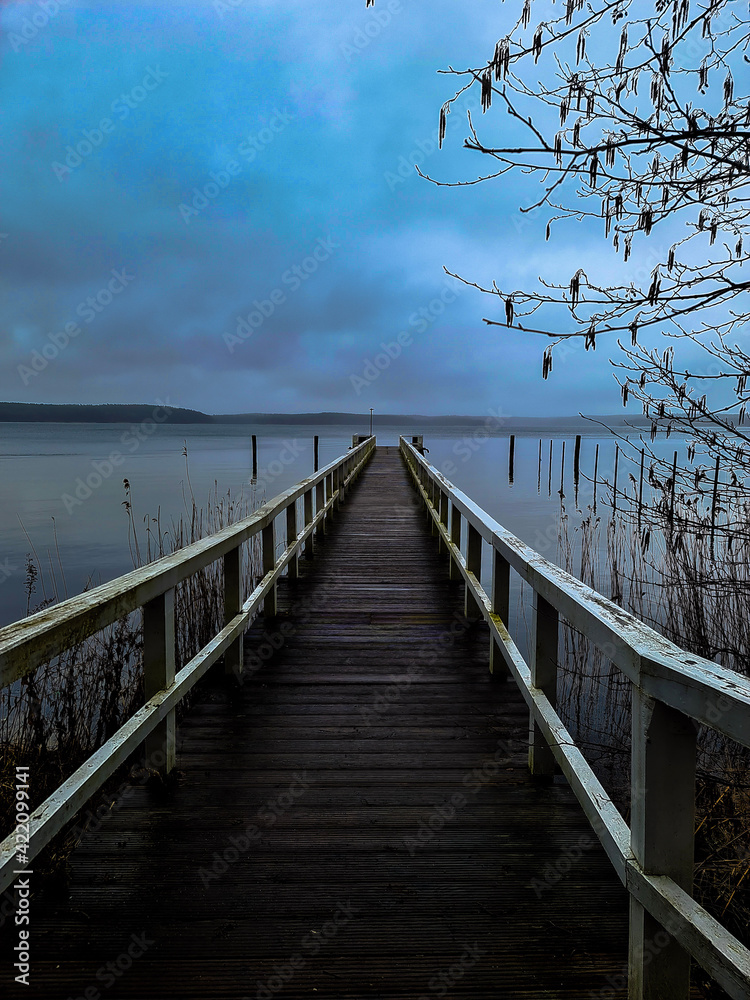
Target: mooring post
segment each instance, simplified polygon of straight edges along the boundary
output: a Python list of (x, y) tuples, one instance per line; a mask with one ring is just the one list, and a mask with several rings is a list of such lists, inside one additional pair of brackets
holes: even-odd
[[(227, 625), (234, 617), (240, 613), (242, 605), (242, 546), (240, 545), (226, 553), (223, 558), (224, 588), (224, 624)], [(225, 674), (239, 677), (242, 673), (243, 663), (243, 638), (241, 634), (227, 649), (224, 656)]]
[[(557, 610), (535, 591), (533, 611), (533, 644), (531, 668), (531, 681), (534, 686), (542, 690), (549, 700), (552, 707), (556, 707), (559, 616)], [(532, 774), (536, 776), (552, 776), (555, 771), (555, 759), (542, 732), (531, 714), (530, 721), (529, 767)]]
[(640, 469), (638, 495), (638, 530), (640, 534), (642, 523), (643, 491), (644, 464), (645, 460), (645, 449), (641, 449)]
[(674, 521), (674, 511), (676, 488), (676, 478), (678, 453), (675, 449), (673, 457), (672, 478), (669, 515), (670, 533), (673, 529)]
[[(493, 548), (491, 601), (493, 614), (499, 616), (507, 630), (509, 618), (510, 590), (510, 563)], [(490, 655), (490, 674), (494, 680), (506, 681), (510, 675), (510, 672), (499, 648), (497, 643), (493, 638), (491, 642)]]
[(509, 442), (509, 460), (508, 479), (509, 485), (513, 485), (514, 481), (514, 463), (515, 441), (515, 435), (511, 434)]
[(542, 457), (542, 440), (541, 437), (539, 441), (538, 462), (538, 478), (537, 489), (539, 495), (541, 492), (541, 479)]
[(548, 496), (551, 496), (552, 469), (553, 449), (553, 441), (554, 440), (550, 439), (549, 456), (549, 465), (548, 488)]
[(619, 444), (616, 444), (613, 481), (613, 515), (616, 511), (617, 507), (617, 485), (618, 471), (619, 449)]
[[(683, 714), (650, 697), (634, 684), (632, 706), (631, 846), (638, 863), (647, 874), (668, 876), (691, 896), (693, 885), (696, 747), (697, 727)], [(653, 1000), (664, 997), (673, 1000), (687, 1000), (690, 992), (690, 957), (669, 934), (670, 927), (662, 927), (631, 894), (630, 901), (629, 1000)]]
[(319, 468), (319, 436), (315, 434), (314, 439), (314, 472), (317, 472)]
[(257, 438), (255, 434), (252, 435), (252, 479), (257, 480), (258, 471), (257, 458)]
[[(173, 684), (175, 677), (175, 593), (173, 588), (154, 598), (143, 606), (143, 652), (144, 692), (146, 701)], [(176, 732), (174, 708), (155, 728), (145, 741), (146, 765), (164, 775), (171, 772), (175, 764)]]
[(593, 514), (596, 515), (597, 501), (598, 475), (599, 444), (596, 444), (593, 483)]
[[(262, 529), (262, 549), (263, 571), (264, 575), (273, 570), (275, 563), (275, 520), (272, 519), (270, 523)], [(277, 613), (277, 588), (275, 582), (264, 599), (264, 616), (268, 618), (275, 617)]]
[(564, 497), (564, 471), (565, 449), (565, 445), (566, 443), (563, 439), (562, 444), (561, 463), (561, 467), (560, 488), (559, 493), (561, 497)]

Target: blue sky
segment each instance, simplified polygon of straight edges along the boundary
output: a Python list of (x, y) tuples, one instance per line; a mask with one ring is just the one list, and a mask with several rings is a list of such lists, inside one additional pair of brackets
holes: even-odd
[[(558, 361), (548, 382), (541, 381), (542, 341), (484, 325), (482, 316), (498, 317), (496, 301), (444, 278), (443, 266), (479, 282), (523, 288), (543, 273), (567, 280), (580, 263), (615, 268), (617, 260), (598, 235), (573, 224), (544, 243), (545, 216), (523, 217), (516, 210), (536, 195), (535, 182), (521, 176), (466, 188), (440, 188), (415, 176), (412, 164), (445, 181), (474, 177), (485, 169), (480, 157), (462, 149), (466, 116), (453, 112), (442, 152), (435, 149), (439, 107), (455, 90), (452, 78), (436, 71), (484, 63), (508, 25), (516, 4), (379, 0), (374, 10), (355, 0), (313, 5), (296, 0), (93, 2), (34, 0), (0, 7), (2, 143), (0, 399), (47, 402), (168, 402), (212, 412), (324, 410), (483, 414), (493, 409), (519, 415), (616, 412), (620, 399), (602, 343), (594, 355), (577, 347)], [(504, 125), (495, 108), (483, 121), (490, 135)], [(461, 105), (477, 107), (478, 93)]]

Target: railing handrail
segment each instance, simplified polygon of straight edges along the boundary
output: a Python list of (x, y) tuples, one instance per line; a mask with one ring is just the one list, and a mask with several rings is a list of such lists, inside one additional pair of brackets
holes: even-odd
[[(71, 821), (86, 802), (145, 740), (146, 761), (166, 774), (173, 768), (175, 757), (175, 710), (178, 703), (222, 655), (228, 672), (242, 672), (242, 634), (263, 602), (264, 614), (276, 614), (276, 582), (285, 568), (296, 575), (299, 551), (312, 554), (313, 534), (325, 530), (326, 520), (342, 502), (350, 482), (360, 473), (376, 448), (372, 436), (313, 475), (269, 501), (246, 519), (83, 595), (71, 599), (0, 630), (0, 679), (3, 687), (129, 612), (143, 606), (145, 703), (31, 814), (24, 856), (28, 862)], [(222, 557), (224, 573), (224, 627), (175, 674), (175, 586), (181, 580)], [(243, 543), (262, 531), (263, 574), (248, 597), (243, 599), (241, 553)], [(7, 888), (16, 877), (16, 833), (11, 833), (0, 844), (0, 892)], [(286, 511), (287, 544), (280, 556), (275, 555), (275, 519)], [(304, 496), (304, 525), (300, 531), (295, 501)]]
[[(533, 774), (552, 775), (557, 764), (570, 785), (630, 897), (629, 997), (642, 998), (658, 994), (681, 1000), (689, 995), (690, 955), (735, 999), (746, 1000), (750, 994), (750, 950), (692, 899), (696, 738), (695, 719), (748, 747), (750, 743), (750, 679), (683, 650), (633, 616), (547, 560), (509, 532), (436, 469), (402, 436), (399, 447), (430, 515), (436, 535), (449, 554), (452, 577), (464, 579), (467, 616), (484, 617), (491, 635), (490, 670), (501, 675), (503, 670), (515, 680), (530, 710), (529, 764)], [(631, 826), (626, 823), (564, 725), (556, 710), (559, 621), (561, 615), (591, 640), (632, 680), (633, 730), (631, 768)], [(510, 570), (514, 568), (535, 592), (531, 665), (527, 664), (508, 631)], [(482, 541), (490, 543), (493, 553), (491, 596), (481, 584)], [(654, 945), (654, 928), (668, 928), (666, 944)], [(467, 521), (466, 556), (461, 550), (461, 519)]]
[(699, 655), (686, 652), (632, 614), (547, 559), (509, 531), (431, 465), (406, 439), (401, 438), (406, 448), (448, 495), (461, 514), (531, 587), (571, 621), (576, 607), (580, 618), (571, 622), (580, 629), (583, 615), (586, 636), (633, 681), (644, 687), (649, 693), (697, 721), (721, 732), (733, 740), (750, 747), (750, 679)]
[(260, 532), (287, 507), (324, 480), (345, 460), (361, 454), (368, 445), (367, 440), (312, 475), (269, 500), (249, 516), (210, 535), (90, 590), (0, 628), (0, 689), (4, 687), (125, 615), (141, 607)]

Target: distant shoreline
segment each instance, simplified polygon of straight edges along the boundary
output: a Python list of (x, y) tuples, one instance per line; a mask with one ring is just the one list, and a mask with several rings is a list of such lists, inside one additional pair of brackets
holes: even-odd
[[(579, 415), (527, 417), (504, 417), (479, 415), (374, 414), (374, 427), (398, 426), (415, 427), (451, 426), (472, 428), (485, 426), (491, 421), (493, 432), (538, 429), (552, 426), (567, 429), (592, 429), (597, 421), (607, 426), (650, 426), (650, 419), (641, 415), (616, 414), (592, 415), (590, 420)], [(153, 417), (155, 407), (148, 404), (55, 404), (0, 402), (0, 422), (71, 423), (96, 424), (141, 422)], [(208, 414), (201, 411), (171, 406), (165, 419), (161, 416), (160, 422), (181, 424), (230, 425), (271, 425), (348, 426), (355, 424), (369, 427), (370, 414), (327, 411), (316, 413), (274, 413)], [(163, 413), (165, 408), (156, 406)]]

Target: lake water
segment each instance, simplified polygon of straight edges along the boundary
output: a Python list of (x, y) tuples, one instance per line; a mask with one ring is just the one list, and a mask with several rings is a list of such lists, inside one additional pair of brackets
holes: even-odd
[[(190, 482), (198, 504), (204, 504), (212, 487), (255, 502), (272, 497), (313, 472), (313, 427), (306, 425), (161, 425), (150, 435), (121, 424), (0, 423), (0, 626), (26, 614), (25, 563), (33, 545), (44, 571), (44, 591), (39, 581), (32, 606), (56, 589), (60, 599), (80, 592), (90, 580), (93, 586), (133, 569), (123, 479), (129, 480), (135, 521), (159, 511), (163, 527), (186, 510), (187, 480), (184, 450), (187, 446)], [(550, 559), (556, 560), (562, 447), (565, 443), (564, 497), (568, 510), (575, 509), (573, 474), (574, 432), (548, 431), (542, 434), (541, 473), (539, 465), (540, 431), (515, 433), (513, 481), (509, 481), (509, 431), (492, 431), (488, 437), (448, 425), (423, 431), (431, 462), (502, 524)], [(599, 444), (599, 478), (612, 476), (615, 440), (594, 429), (582, 435), (580, 461), (582, 476), (593, 477), (595, 449)], [(352, 426), (318, 427), (320, 467), (347, 451), (353, 434), (367, 430), (354, 422)], [(400, 432), (419, 433), (420, 428), (376, 425), (375, 431), (379, 444), (397, 444)], [(680, 461), (685, 461), (685, 439), (673, 437), (654, 446), (669, 454), (678, 449)], [(260, 488), (251, 483), (251, 434), (257, 434)], [(592, 501), (592, 484), (582, 477), (578, 493), (578, 508), (584, 511)], [(627, 469), (621, 461), (620, 476), (626, 477)], [(116, 464), (109, 461), (113, 453), (120, 453)], [(549, 458), (550, 440), (552, 444), (551, 474)]]

